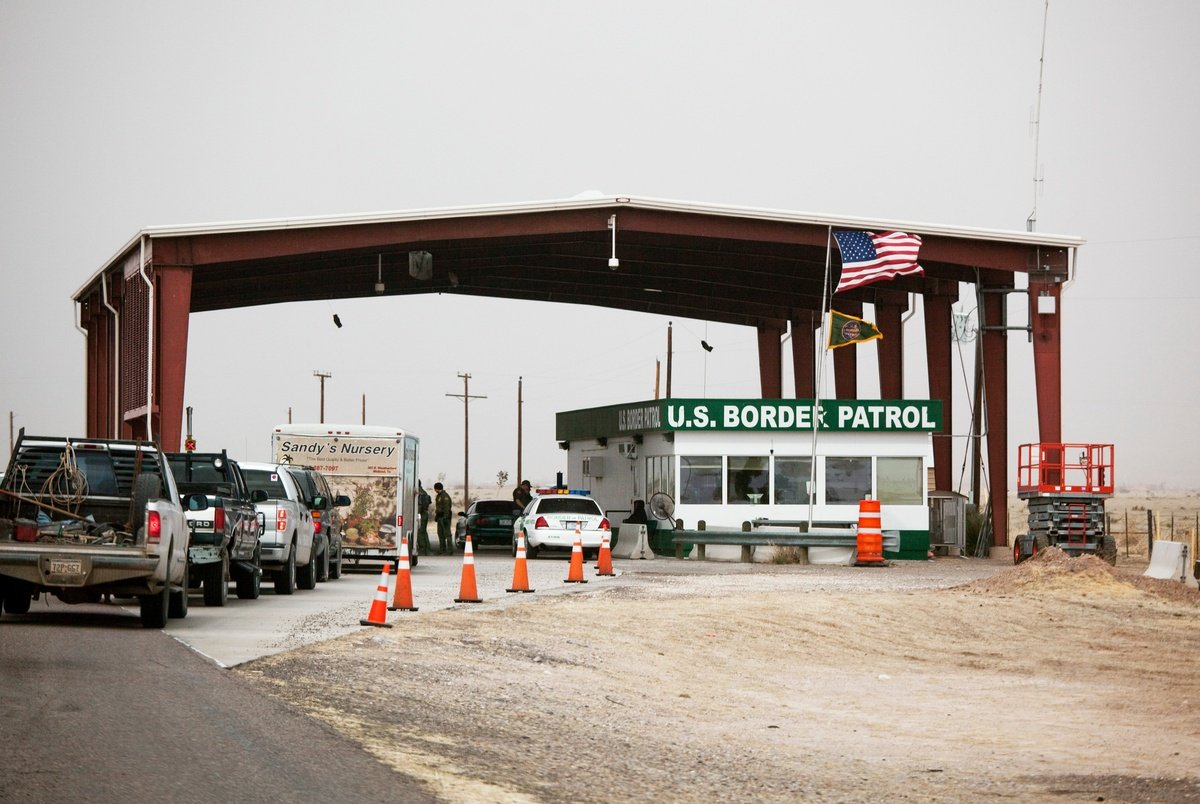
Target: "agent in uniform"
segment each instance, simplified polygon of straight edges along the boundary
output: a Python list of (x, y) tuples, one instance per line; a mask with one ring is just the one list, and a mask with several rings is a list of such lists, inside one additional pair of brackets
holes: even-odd
[(435, 497), (434, 503), (435, 511), (435, 518), (439, 543), (439, 553), (445, 555), (452, 555), (455, 551), (453, 540), (450, 533), (450, 526), (452, 502), (450, 496), (445, 490), (441, 482), (434, 483)]
[(418, 541), (418, 554), (423, 555), (428, 555), (432, 553), (429, 540), (428, 528), (429, 520), (429, 510), (433, 500), (418, 480), (418, 510), (419, 518)]

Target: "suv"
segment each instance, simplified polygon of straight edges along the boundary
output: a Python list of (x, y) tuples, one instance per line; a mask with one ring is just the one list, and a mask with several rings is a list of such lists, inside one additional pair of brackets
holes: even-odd
[(322, 581), (340, 578), (342, 573), (342, 540), (344, 529), (343, 517), (337, 507), (351, 505), (351, 499), (343, 494), (333, 495), (325, 476), (312, 467), (288, 466), (288, 470), (299, 486), (301, 494), (311, 513), (314, 532), (313, 547), (317, 556), (318, 580)]
[(560, 489), (539, 489), (532, 500), (513, 522), (512, 550), (515, 557), (518, 537), (524, 531), (528, 558), (534, 559), (542, 549), (572, 551), (577, 533), (586, 558), (598, 557), (602, 539), (610, 531), (610, 524), (599, 505), (587, 491)]

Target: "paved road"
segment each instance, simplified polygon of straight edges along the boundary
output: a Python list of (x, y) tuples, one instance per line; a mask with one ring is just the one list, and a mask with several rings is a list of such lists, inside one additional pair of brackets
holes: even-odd
[(250, 691), (235, 678), (161, 631), (142, 629), (134, 607), (125, 612), (113, 606), (44, 606), (39, 600), (30, 616), (5, 615), (0, 629), (0, 723), (4, 723), (5, 745), (0, 754), (0, 801), (109, 803), (152, 802), (363, 801), (378, 800), (435, 801), (412, 782), (315, 722)]

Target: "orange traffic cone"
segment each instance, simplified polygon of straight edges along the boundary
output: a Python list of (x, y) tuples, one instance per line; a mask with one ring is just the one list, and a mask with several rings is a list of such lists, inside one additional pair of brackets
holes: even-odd
[(517, 536), (517, 545), (512, 586), (505, 591), (509, 592), (532, 592), (536, 590), (529, 588), (526, 549), (523, 532)]
[(610, 542), (609, 535), (606, 531), (602, 537), (601, 547), (599, 548), (598, 559), (596, 567), (598, 576), (615, 576), (612, 561)]
[(402, 535), (398, 564), (396, 586), (392, 604), (388, 607), (388, 611), (415, 611), (419, 610), (413, 604), (409, 555), (407, 537)]
[(393, 626), (386, 622), (387, 599), (390, 562), (385, 562), (370, 610), (367, 619), (360, 619), (360, 625), (390, 628)]
[(580, 530), (577, 527), (571, 555), (568, 577), (565, 580), (566, 583), (587, 583), (583, 576), (583, 555)]
[(857, 550), (856, 566), (880, 566), (885, 564), (882, 553), (881, 505), (879, 500), (865, 499), (859, 502), (859, 519), (856, 542)]
[(477, 593), (472, 542), (469, 532), (465, 537), (464, 554), (459, 596), (453, 600), (457, 603), (470, 602), (482, 602)]

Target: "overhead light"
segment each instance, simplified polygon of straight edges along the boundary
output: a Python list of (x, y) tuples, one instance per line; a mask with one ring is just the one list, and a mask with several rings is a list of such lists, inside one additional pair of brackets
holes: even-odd
[(382, 255), (380, 254), (378, 258), (378, 266), (377, 281), (374, 288), (376, 293), (382, 293), (386, 290), (382, 277)]

